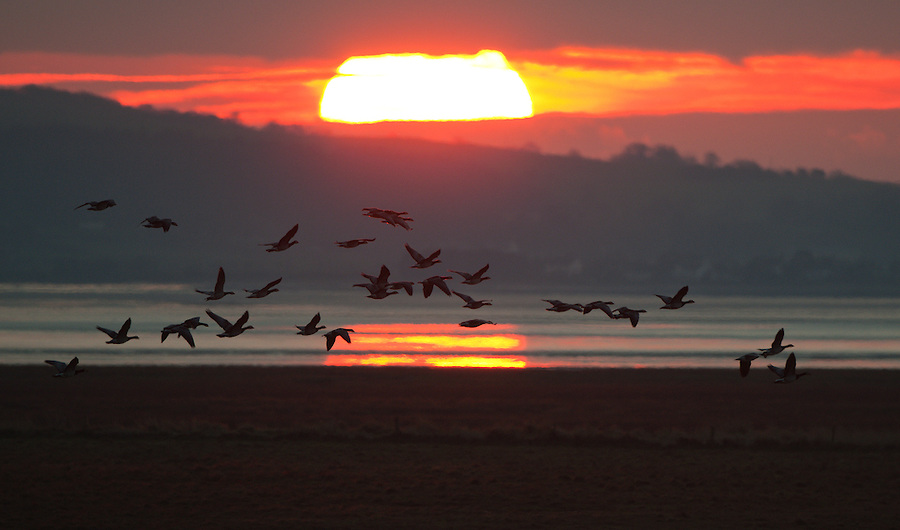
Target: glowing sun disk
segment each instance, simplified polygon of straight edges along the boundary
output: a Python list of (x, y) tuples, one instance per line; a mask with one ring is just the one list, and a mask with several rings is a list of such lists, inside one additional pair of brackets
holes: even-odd
[(324, 120), (354, 123), (367, 123), (381, 121), (437, 121), (524, 118), (532, 115), (532, 101), (527, 89), (519, 74), (513, 70), (500, 51), (483, 50), (474, 55), (429, 56), (422, 54), (389, 54), (377, 56), (351, 57), (340, 66), (336, 75), (326, 85), (320, 105), (320, 115)]

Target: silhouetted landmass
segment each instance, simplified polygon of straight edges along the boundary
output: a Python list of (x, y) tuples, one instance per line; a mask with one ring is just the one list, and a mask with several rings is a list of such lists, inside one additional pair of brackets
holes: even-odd
[[(429, 252), (441, 247), (444, 266), (474, 271), (489, 261), (496, 288), (553, 285), (557, 288), (614, 290), (642, 286), (651, 290), (689, 283), (708, 291), (867, 294), (900, 293), (900, 217), (900, 187), (812, 169), (773, 172), (750, 161), (721, 165), (713, 154), (699, 162), (665, 146), (633, 145), (608, 161), (399, 138), (375, 139), (325, 137), (278, 125), (255, 129), (210, 116), (126, 107), (99, 97), (34, 87), (0, 91), (0, 172), (4, 186), (0, 216), (0, 281), (116, 282), (121, 281), (196, 282), (211, 279), (219, 265), (252, 283), (289, 273), (302, 278), (303, 285), (347, 285), (387, 263), (401, 280), (411, 263), (402, 246), (405, 242)], [(410, 233), (360, 215), (364, 206), (406, 210), (414, 220)], [(258, 244), (275, 240), (297, 222), (299, 246), (271, 256)], [(140, 227), (141, 219), (154, 215), (179, 222), (169, 233)], [(75, 205), (110, 198), (119, 205), (103, 212), (74, 211)], [(356, 249), (339, 249), (334, 241), (373, 236), (377, 241)]]

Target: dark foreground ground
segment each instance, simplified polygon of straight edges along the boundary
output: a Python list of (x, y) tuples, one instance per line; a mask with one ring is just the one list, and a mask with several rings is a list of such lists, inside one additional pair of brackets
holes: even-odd
[(900, 372), (822, 370), (791, 385), (775, 385), (764, 367), (742, 380), (735, 370), (507, 370), (387, 368), (255, 368), (95, 367), (73, 379), (51, 378), (52, 367), (0, 367), (0, 510), (5, 528), (448, 528), (728, 527), (896, 528), (900, 520)]

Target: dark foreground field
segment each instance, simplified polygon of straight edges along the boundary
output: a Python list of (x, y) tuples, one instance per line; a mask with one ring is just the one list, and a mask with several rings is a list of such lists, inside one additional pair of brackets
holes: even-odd
[(406, 368), (151, 368), (95, 367), (73, 379), (55, 379), (49, 366), (15, 367), (0, 367), (0, 509), (4, 528), (451, 528), (725, 527), (892, 528), (900, 524), (900, 375), (896, 372), (822, 370), (792, 385), (774, 385), (764, 367), (742, 380), (735, 370), (437, 370)]

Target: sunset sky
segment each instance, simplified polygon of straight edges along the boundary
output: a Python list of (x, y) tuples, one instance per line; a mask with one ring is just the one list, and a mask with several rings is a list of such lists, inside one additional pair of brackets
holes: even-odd
[[(47, 0), (6, 4), (0, 26), (0, 87), (38, 84), (105, 95), (126, 104), (208, 113), (258, 126), (272, 122), (301, 126), (324, 134), (413, 135), (438, 139), (602, 157), (617, 153), (629, 143), (667, 144), (698, 158), (715, 151), (724, 162), (747, 158), (775, 168), (818, 167), (870, 179), (900, 182), (900, 42), (896, 35), (900, 5), (892, 0), (856, 2), (825, 0), (731, 2), (692, 0), (677, 3), (648, 1), (581, 2), (497, 1), (418, 2), (398, 0), (380, 2), (212, 1), (133, 3), (100, 0), (81, 2)], [(325, 85), (348, 57), (391, 53), (458, 54), (471, 55), (485, 49), (501, 51), (531, 93), (535, 117), (501, 122), (349, 125), (324, 122), (318, 114)]]

